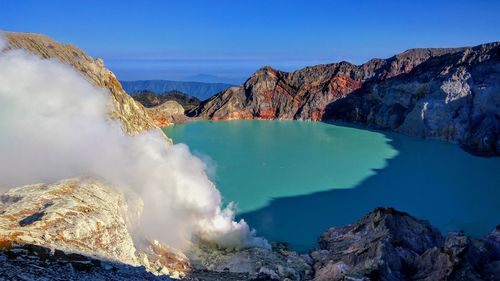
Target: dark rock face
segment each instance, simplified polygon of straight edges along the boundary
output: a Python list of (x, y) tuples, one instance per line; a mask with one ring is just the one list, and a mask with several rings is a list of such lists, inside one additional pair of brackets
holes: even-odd
[(440, 139), (457, 142), (472, 152), (485, 155), (500, 155), (500, 43), (492, 43), (430, 58), (413, 68), (410, 72), (379, 81), (369, 81), (361, 88), (342, 100), (332, 103), (327, 107), (324, 119), (339, 119), (352, 122), (358, 122), (380, 128), (388, 129), (415, 136)]
[(426, 221), (419, 220), (409, 215), (390, 208), (378, 208), (354, 224), (343, 227), (334, 227), (328, 230), (320, 236), (319, 241), (320, 248), (310, 254), (314, 261), (315, 276), (314, 280), (450, 280), (499, 280), (500, 276), (499, 265), (499, 233), (498, 229), (483, 240), (473, 240), (461, 233), (451, 233), (444, 237)]
[(374, 59), (360, 66), (345, 62), (309, 67), (294, 72), (286, 73), (267, 67), (262, 68), (253, 75), (241, 86), (228, 89), (203, 102), (196, 108), (189, 111), (188, 115), (217, 120), (246, 119), (294, 119), (323, 121), (336, 120), (362, 123), (374, 127), (388, 129), (414, 136), (440, 139), (459, 143), (472, 152), (485, 155), (500, 155), (500, 42), (469, 48), (443, 49), (412, 49), (388, 59)]
[(66, 253), (62, 251), (29, 244), (22, 244), (6, 249), (0, 247), (0, 280), (108, 280), (147, 280), (164, 281), (175, 280), (165, 276), (158, 276), (146, 271), (144, 267), (133, 266), (116, 262), (112, 262), (99, 260), (92, 257), (71, 253)]
[(197, 108), (191, 111), (191, 115), (214, 119), (282, 119), (323, 120), (326, 106), (332, 102), (344, 98), (354, 91), (362, 87), (366, 81), (382, 81), (401, 74), (410, 72), (414, 67), (431, 58), (450, 53), (459, 52), (464, 49), (414, 49), (385, 60), (379, 59), (374, 59), (360, 66), (344, 62), (309, 67), (290, 73), (279, 71), (265, 66), (253, 74), (242, 86), (230, 88), (205, 101)]

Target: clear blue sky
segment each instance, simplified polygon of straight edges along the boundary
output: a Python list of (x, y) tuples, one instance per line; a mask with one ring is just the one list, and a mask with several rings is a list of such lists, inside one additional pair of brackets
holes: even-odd
[(94, 56), (102, 57), (121, 79), (152, 78), (179, 78), (200, 73), (205, 73), (235, 77), (247, 76), (260, 65), (269, 64), (286, 70), (290, 70), (307, 65), (345, 60), (355, 63), (362, 63), (372, 57), (387, 57), (410, 48), (421, 47), (448, 47), (465, 46), (500, 40), (500, 0), (466, 0), (430, 1), (346, 0), (342, 1), (326, 0), (230, 0), (210, 1), (206, 0), (144, 1), (105, 1), (101, 0), (69, 1), (40, 1), (0, 0), (0, 29), (11, 31), (24, 31), (44, 33), (58, 40), (75, 44)]

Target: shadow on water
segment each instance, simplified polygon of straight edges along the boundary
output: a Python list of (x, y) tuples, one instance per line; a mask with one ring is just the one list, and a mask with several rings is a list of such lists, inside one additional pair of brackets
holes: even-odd
[(305, 195), (273, 199), (268, 205), (260, 209), (239, 215), (253, 227), (258, 230), (258, 234), (272, 241), (287, 241), (294, 250), (303, 251), (316, 247), (316, 238), (329, 227), (346, 225), (352, 223), (377, 206), (390, 206), (408, 212), (416, 217), (428, 220), (443, 232), (462, 229), (474, 236), (484, 235), (500, 222), (500, 159), (475, 157), (461, 150), (458, 146), (438, 141), (412, 138), (389, 132), (381, 132), (391, 139), (390, 143), (400, 154), (389, 160), (385, 168), (376, 170), (376, 174), (366, 179), (354, 188), (348, 189), (336, 189)]

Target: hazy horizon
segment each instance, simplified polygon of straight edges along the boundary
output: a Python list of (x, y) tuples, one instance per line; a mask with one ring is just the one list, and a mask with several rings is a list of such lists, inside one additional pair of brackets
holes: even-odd
[(219, 76), (233, 83), (243, 80), (265, 64), (286, 71), (292, 71), (306, 66), (344, 61), (360, 64), (372, 58), (386, 58), (411, 48), (472, 46), (500, 40), (500, 18), (496, 13), (500, 7), (500, 2), (489, 0), (470, 1), (454, 0), (409, 2), (405, 1), (361, 1), (356, 5), (343, 1), (314, 0), (310, 1), (259, 0), (248, 2), (223, 0), (215, 3), (201, 0), (175, 1), (102, 1), (92, 0), (79, 2), (71, 1), (17, 1), (5, 0), (0, 2), (0, 30), (11, 31), (43, 33), (59, 41), (76, 45), (94, 57), (103, 58), (107, 66), (122, 80), (156, 79), (181, 80), (200, 74)]

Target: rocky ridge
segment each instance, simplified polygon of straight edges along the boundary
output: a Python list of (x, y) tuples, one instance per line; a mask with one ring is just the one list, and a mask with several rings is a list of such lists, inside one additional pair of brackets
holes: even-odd
[(471, 152), (484, 155), (500, 155), (500, 43), (491, 43), (446, 54), (429, 59), (416, 66), (408, 73), (396, 76), (378, 82), (372, 81), (365, 83), (363, 87), (343, 99), (328, 105), (324, 119), (338, 119), (366, 124), (374, 127), (388, 129), (418, 137), (438, 139), (457, 142)]
[(193, 110), (191, 114), (212, 119), (234, 119), (238, 118), (273, 119), (289, 119), (312, 120), (317, 121), (322, 120), (327, 104), (344, 97), (358, 89), (368, 80), (384, 80), (401, 74), (410, 72), (415, 66), (430, 58), (449, 53), (458, 52), (463, 49), (414, 49), (385, 60), (381, 59), (374, 59), (360, 66), (345, 62), (336, 63), (313, 66), (292, 72), (285, 72), (276, 70), (269, 66), (265, 66), (253, 74), (245, 83), (238, 87), (233, 87), (221, 93), (202, 103), (199, 108)]
[(228, 89), (201, 103), (199, 107), (189, 111), (187, 115), (216, 120), (249, 119), (292, 119), (322, 121), (339, 120), (362, 123), (374, 127), (388, 129), (414, 136), (440, 139), (459, 143), (472, 152), (487, 155), (500, 155), (500, 89), (499, 84), (500, 54), (500, 43), (490, 43), (471, 48), (437, 49), (412, 49), (387, 59), (373, 59), (362, 65), (355, 65), (345, 62), (313, 66), (289, 73), (265, 67), (257, 71), (241, 86)]
[(143, 106), (132, 98), (125, 92), (113, 73), (104, 66), (104, 62), (100, 59), (94, 59), (75, 46), (60, 43), (52, 39), (45, 35), (30, 33), (7, 32), (3, 33), (7, 39), (8, 43), (7, 49), (12, 49), (19, 48), (44, 58), (53, 58), (70, 65), (78, 71), (90, 82), (96, 86), (109, 90), (113, 101), (113, 108), (110, 113), (111, 118), (120, 120), (126, 132), (132, 135), (152, 129), (158, 129), (154, 122), (149, 116)]

